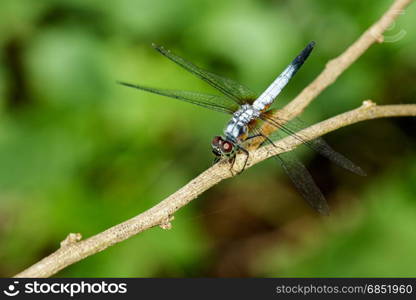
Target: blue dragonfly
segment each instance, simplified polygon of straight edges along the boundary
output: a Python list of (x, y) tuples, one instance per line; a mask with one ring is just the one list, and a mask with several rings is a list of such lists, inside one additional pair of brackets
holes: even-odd
[[(275, 110), (269, 108), (283, 89), (304, 63), (314, 48), (315, 42), (310, 42), (269, 86), (260, 96), (241, 84), (233, 80), (225, 78), (205, 70), (184, 59), (161, 46), (152, 45), (157, 51), (172, 61), (203, 80), (223, 94), (224, 95), (215, 95), (189, 91), (160, 89), (124, 82), (118, 82), (122, 85), (187, 102), (232, 116), (225, 128), (222, 136), (215, 136), (211, 143), (213, 153), (215, 157), (214, 163), (224, 160), (229, 160), (232, 169), (237, 153), (244, 154), (246, 158), (240, 172), (244, 170), (249, 157), (249, 152), (246, 148), (248, 141), (256, 137), (263, 138), (264, 143), (275, 145), (271, 139), (261, 130), (261, 123), (265, 122), (273, 126), (278, 131), (294, 137), (312, 149), (344, 168), (361, 176), (365, 175), (363, 170), (341, 154), (335, 151), (321, 138), (310, 140), (306, 137), (296, 133), (300, 129), (298, 121), (290, 123), (276, 116)], [(324, 215), (329, 215), (329, 208), (325, 198), (305, 166), (292, 154), (283, 153), (272, 157), (278, 160), (286, 173), (302, 196), (315, 210)]]

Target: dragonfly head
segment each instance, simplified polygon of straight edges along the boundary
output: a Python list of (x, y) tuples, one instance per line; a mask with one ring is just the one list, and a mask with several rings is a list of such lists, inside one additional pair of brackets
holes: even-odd
[(226, 157), (230, 158), (234, 156), (236, 151), (236, 147), (234, 143), (220, 136), (215, 136), (212, 141), (211, 146), (212, 144), (212, 152), (218, 157)]

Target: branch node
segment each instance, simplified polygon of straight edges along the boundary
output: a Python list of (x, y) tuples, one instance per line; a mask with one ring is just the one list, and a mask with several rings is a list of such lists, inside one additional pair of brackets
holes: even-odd
[(363, 108), (369, 108), (377, 105), (376, 104), (376, 103), (371, 100), (365, 100), (364, 102), (363, 100), (362, 107)]
[(79, 233), (70, 233), (60, 244), (61, 248), (70, 246), (78, 242), (82, 239), (82, 235)]
[(171, 221), (175, 220), (174, 219), (174, 216), (169, 216), (163, 220), (162, 221), (159, 226), (161, 226), (159, 227), (165, 230), (170, 230), (172, 227)]
[(337, 59), (336, 58), (329, 60), (325, 65), (325, 69), (328, 69), (335, 68), (335, 67), (337, 63)]
[(376, 37), (376, 42), (379, 43), (383, 43), (384, 41), (384, 35), (378, 35), (380, 36)]

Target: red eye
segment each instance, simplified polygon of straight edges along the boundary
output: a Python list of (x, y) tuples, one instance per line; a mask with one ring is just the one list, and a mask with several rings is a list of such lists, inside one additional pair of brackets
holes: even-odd
[(226, 153), (231, 152), (233, 150), (233, 146), (232, 143), (225, 141), (222, 146), (222, 151)]
[(217, 147), (222, 145), (223, 141), (222, 137), (218, 136), (215, 136), (212, 141), (212, 145), (214, 146), (218, 146)]

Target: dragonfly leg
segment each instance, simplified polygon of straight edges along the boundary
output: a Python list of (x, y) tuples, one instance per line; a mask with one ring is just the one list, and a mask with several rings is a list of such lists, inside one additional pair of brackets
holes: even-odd
[(246, 138), (245, 141), (258, 137), (262, 136), (265, 137), (263, 134), (259, 133), (260, 134), (255, 134)]
[(277, 147), (270, 138), (265, 135), (261, 133), (259, 135), (261, 136), (271, 144), (275, 147), (277, 148)]
[(212, 164), (213, 165), (214, 165), (220, 161), (221, 159), (221, 157), (217, 156), (216, 156), (213, 161)]
[(264, 138), (264, 140), (261, 144), (260, 146), (264, 144), (267, 141), (268, 142), (275, 147), (278, 148), (270, 138), (262, 133), (258, 133), (257, 135), (256, 133), (256, 136), (260, 136)]
[(267, 141), (271, 144), (276, 147), (276, 146), (271, 139), (262, 133), (258, 133), (256, 134), (255, 134), (246, 138), (245, 141), (255, 138), (259, 137), (263, 137), (265, 139), (260, 145), (260, 146), (266, 141)]
[(237, 156), (233, 156), (233, 157), (229, 159), (230, 167), (229, 169), (232, 175), (234, 176), (233, 168), (235, 163), (236, 157)]
[(246, 142), (255, 138), (265, 136), (261, 133), (257, 133), (259, 134), (254, 134), (250, 136), (249, 136), (243, 141)]
[(242, 169), (239, 171), (238, 171), (236, 175), (237, 175), (243, 172), (244, 171), (247, 164), (249, 158), (249, 154), (248, 150), (247, 150), (240, 145), (238, 145), (238, 149), (242, 151), (246, 156)]

